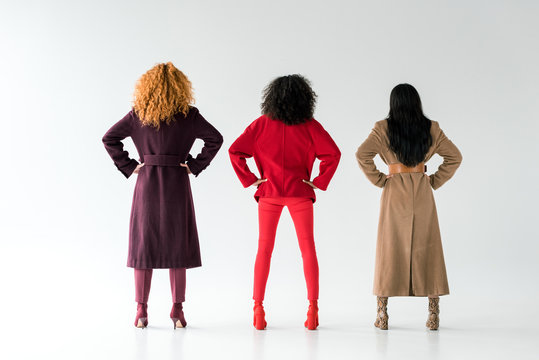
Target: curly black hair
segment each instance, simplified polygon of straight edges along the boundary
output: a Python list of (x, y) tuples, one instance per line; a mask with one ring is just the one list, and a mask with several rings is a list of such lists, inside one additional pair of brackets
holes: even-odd
[(279, 77), (267, 85), (263, 92), (263, 101), (261, 105), (262, 113), (273, 119), (281, 121), (288, 125), (300, 124), (308, 121), (312, 119), (316, 103), (317, 94), (312, 90), (309, 80), (298, 74)]

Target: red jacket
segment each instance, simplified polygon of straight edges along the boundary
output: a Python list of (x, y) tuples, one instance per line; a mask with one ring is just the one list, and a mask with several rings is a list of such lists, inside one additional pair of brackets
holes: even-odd
[(243, 133), (230, 147), (229, 153), (233, 167), (244, 187), (252, 185), (258, 178), (248, 167), (246, 159), (253, 156), (261, 177), (268, 180), (259, 185), (255, 195), (257, 202), (260, 197), (304, 197), (311, 198), (314, 202), (316, 198), (313, 188), (301, 180), (310, 180), (313, 163), (317, 157), (321, 162), (319, 175), (312, 180), (315, 186), (322, 190), (326, 190), (331, 179), (335, 172), (339, 162), (341, 154), (336, 144), (320, 123), (313, 119), (301, 124), (287, 125), (281, 121), (271, 119), (267, 116), (263, 115), (249, 125)]

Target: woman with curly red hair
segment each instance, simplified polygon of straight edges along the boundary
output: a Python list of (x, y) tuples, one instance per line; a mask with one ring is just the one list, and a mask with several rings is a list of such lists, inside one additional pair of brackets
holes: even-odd
[[(106, 149), (120, 172), (127, 178), (133, 174), (138, 175), (135, 187), (130, 220), (128, 266), (134, 268), (137, 308), (135, 327), (144, 328), (148, 323), (147, 306), (153, 268), (169, 268), (173, 304), (170, 315), (175, 328), (186, 326), (182, 305), (185, 299), (185, 285), (186, 269), (201, 266), (200, 252), (195, 216), (188, 174), (197, 176), (208, 166), (222, 145), (223, 139), (220, 133), (191, 105), (194, 101), (191, 84), (187, 77), (170, 62), (154, 66), (139, 79), (135, 89), (133, 109), (122, 119), (110, 128), (102, 139)], [(131, 136), (139, 155), (140, 164), (124, 150), (122, 140)], [(195, 158), (188, 153), (196, 139), (202, 139), (205, 145)]]
[[(290, 75), (277, 78), (266, 87), (262, 106), (263, 115), (249, 125), (242, 135), (233, 144), (228, 151), (235, 171), (244, 187), (257, 186), (255, 198), (258, 202), (259, 222), (259, 240), (254, 272), (254, 327), (259, 330), (266, 328), (265, 313), (262, 304), (270, 268), (270, 262), (275, 240), (276, 230), (282, 210), (286, 206), (290, 213), (295, 226), (302, 255), (304, 271), (310, 304), (305, 325), (310, 331), (318, 327), (318, 312), (319, 272), (313, 233), (313, 204), (315, 200), (314, 189), (326, 190), (340, 160), (340, 150), (319, 122), (313, 118), (316, 96), (307, 79), (300, 75)], [(249, 169), (245, 159), (253, 156), (260, 174), (260, 178)], [(320, 173), (311, 181), (311, 172), (315, 158), (320, 160)]]

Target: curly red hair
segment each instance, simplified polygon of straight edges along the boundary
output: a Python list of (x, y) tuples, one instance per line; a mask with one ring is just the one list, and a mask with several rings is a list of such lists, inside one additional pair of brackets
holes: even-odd
[(159, 129), (161, 122), (165, 122), (169, 125), (175, 114), (180, 113), (185, 115), (189, 112), (190, 106), (194, 101), (192, 86), (187, 76), (174, 66), (171, 62), (157, 64), (140, 77), (135, 87), (133, 106), (135, 112), (139, 118), (143, 125), (152, 126)]

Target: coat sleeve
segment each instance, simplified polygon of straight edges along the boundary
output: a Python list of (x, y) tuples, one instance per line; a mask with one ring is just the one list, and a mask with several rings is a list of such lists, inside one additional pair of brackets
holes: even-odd
[(197, 176), (208, 166), (219, 150), (223, 142), (223, 138), (220, 132), (214, 127), (196, 110), (194, 122), (195, 138), (203, 140), (204, 145), (200, 153), (195, 158), (189, 154), (186, 160), (186, 164), (188, 165), (191, 172), (196, 176)]
[(462, 162), (462, 156), (458, 148), (447, 137), (439, 126), (437, 130), (438, 134), (436, 138), (435, 148), (435, 152), (443, 158), (443, 162), (434, 174), (430, 175), (430, 182), (433, 189), (437, 189), (440, 187), (452, 177)]
[(379, 187), (384, 187), (387, 179), (387, 175), (378, 170), (374, 162), (374, 157), (381, 152), (382, 146), (382, 140), (379, 127), (375, 126), (366, 140), (361, 144), (356, 153), (356, 160), (370, 182)]
[(313, 141), (316, 158), (320, 160), (319, 171), (319, 175), (312, 180), (313, 184), (318, 188), (322, 190), (326, 190), (339, 164), (341, 153), (336, 144), (329, 134), (322, 126), (322, 125), (315, 120), (315, 125), (313, 135)]
[(246, 188), (250, 186), (258, 180), (258, 178), (249, 168), (246, 159), (251, 157), (254, 155), (255, 133), (255, 122), (253, 122), (234, 142), (229, 149), (229, 155), (234, 170), (243, 186)]
[(102, 138), (105, 148), (119, 171), (127, 178), (129, 178), (139, 163), (134, 159), (130, 158), (129, 153), (125, 150), (122, 140), (131, 135), (133, 123), (132, 112), (131, 110), (127, 115), (111, 127)]

